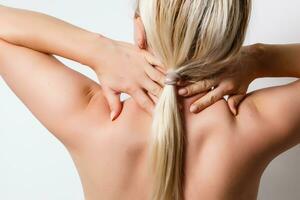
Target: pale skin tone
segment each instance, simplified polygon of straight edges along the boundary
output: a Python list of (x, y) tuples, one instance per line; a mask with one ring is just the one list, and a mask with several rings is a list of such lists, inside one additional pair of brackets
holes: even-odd
[[(13, 19), (17, 11), (1, 7), (0, 30), (0, 75), (11, 89), (24, 103), (41, 123), (65, 145), (72, 157), (80, 175), (87, 200), (97, 200), (101, 199), (114, 200), (124, 199), (133, 200), (147, 199), (150, 190), (151, 176), (147, 172), (147, 155), (152, 117), (151, 112), (141, 108), (139, 103), (133, 98), (125, 101), (119, 117), (112, 122), (110, 118), (110, 108), (102, 86), (67, 67), (53, 57), (45, 53), (60, 55), (88, 65), (85, 61), (92, 60), (94, 70), (100, 75), (108, 62), (103, 59), (85, 59), (87, 54), (79, 49), (66, 39), (86, 34), (88, 39), (88, 33), (57, 20), (39, 15), (42, 24), (46, 23), (49, 34), (46, 38), (38, 38), (43, 30), (38, 28), (32, 32), (19, 26), (11, 26), (17, 21)], [(213, 200), (252, 200), (256, 199), (260, 178), (266, 166), (275, 156), (300, 143), (300, 82), (296, 81), (288, 85), (259, 90), (249, 94), (238, 104), (237, 115), (233, 114), (225, 99), (221, 99), (198, 114), (194, 114), (189, 111), (191, 104), (207, 93), (202, 93), (183, 99), (184, 116), (186, 123), (186, 135), (187, 143), (186, 150), (184, 194), (186, 200), (208, 199)], [(240, 57), (237, 67), (250, 65), (248, 74), (241, 73), (242, 70), (236, 70), (237, 76), (243, 76), (245, 80), (253, 80), (260, 77), (281, 76), (300, 77), (300, 45), (253, 45), (243, 49), (247, 53)], [(136, 29), (138, 47), (147, 48), (145, 35), (140, 22)], [(20, 17), (25, 25), (38, 17), (34, 14), (23, 11)], [(112, 51), (101, 48), (97, 49), (91, 48), (91, 54), (99, 56), (100, 51), (107, 57)], [(140, 57), (146, 57), (144, 52), (132, 58), (128, 65), (138, 62)], [(88, 50), (96, 40), (80, 40)], [(61, 38), (59, 33), (61, 29), (68, 37)], [(219, 83), (226, 82), (230, 79), (223, 76)], [(109, 68), (118, 68), (117, 63), (113, 63)], [(110, 69), (116, 74), (107, 76), (118, 77), (116, 70)], [(250, 81), (245, 81), (243, 88), (247, 88)], [(107, 39), (96, 38), (101, 43)], [(230, 91), (240, 87), (233, 85)], [(155, 97), (148, 96), (155, 103)], [(57, 41), (64, 42), (59, 47)], [(52, 29), (56, 34), (50, 35)], [(229, 80), (238, 80), (236, 77)]]
[(116, 41), (106, 38), (98, 34), (87, 31), (49, 16), (38, 13), (21, 10), (0, 6), (1, 17), (9, 20), (1, 20), (0, 25), (6, 28), (0, 33), (2, 39), (17, 45), (27, 47), (45, 53), (53, 54), (68, 58), (83, 64), (89, 67), (95, 71), (101, 81), (103, 92), (110, 106), (111, 111), (111, 116), (114, 120), (121, 113), (122, 107), (120, 100), (120, 93), (124, 92), (132, 96), (139, 105), (150, 114), (154, 107), (154, 103), (150, 96), (155, 97), (159, 96), (162, 88), (165, 72), (161, 66), (160, 62), (149, 53), (135, 46), (128, 43)]

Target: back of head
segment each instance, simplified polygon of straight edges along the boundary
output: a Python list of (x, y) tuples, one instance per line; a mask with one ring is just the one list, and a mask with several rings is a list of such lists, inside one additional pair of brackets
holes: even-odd
[[(143, 22), (146, 34), (148, 46), (167, 68), (170, 71), (175, 71), (179, 76), (188, 81), (193, 82), (208, 78), (222, 71), (221, 64), (235, 57), (239, 51), (243, 43), (248, 22), (251, 4), (251, 0), (139, 0), (137, 11)], [(166, 84), (160, 97), (155, 109), (152, 128), (152, 137), (150, 154), (152, 174), (154, 179), (151, 199), (156, 200), (178, 200), (182, 199), (183, 191), (183, 184), (182, 182), (184, 173), (183, 169), (184, 153), (184, 128), (178, 104), (175, 85), (170, 84)]]

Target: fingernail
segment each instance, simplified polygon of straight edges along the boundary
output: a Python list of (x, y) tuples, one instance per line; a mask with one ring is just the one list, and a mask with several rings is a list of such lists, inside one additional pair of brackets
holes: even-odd
[(179, 94), (180, 95), (186, 95), (187, 93), (187, 89), (183, 88), (181, 90), (180, 88), (178, 92)]
[(113, 121), (114, 120), (116, 116), (116, 112), (114, 111), (112, 111), (110, 115), (111, 121)]
[(198, 111), (198, 106), (194, 105), (192, 105), (190, 109), (190, 112), (194, 112), (193, 113)]

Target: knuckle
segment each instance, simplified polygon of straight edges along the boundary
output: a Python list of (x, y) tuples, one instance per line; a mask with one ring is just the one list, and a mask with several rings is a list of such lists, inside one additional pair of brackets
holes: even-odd
[[(210, 84), (209, 83), (207, 80), (205, 80), (202, 82), (202, 86), (204, 89), (208, 89)], [(199, 84), (200, 86), (200, 83)]]
[(189, 91), (190, 89), (190, 93), (191, 95), (197, 93), (197, 92), (201, 92), (202, 90), (203, 85), (202, 87), (202, 85), (203, 83), (198, 82), (190, 86)]
[(164, 76), (160, 76), (158, 80), (159, 83), (164, 84), (165, 81), (165, 77)]
[(157, 74), (153, 73), (152, 76), (152, 80), (157, 82), (161, 79), (160, 78)]
[(216, 101), (217, 97), (216, 95), (211, 95), (209, 100), (209, 104), (212, 104)]
[(202, 87), (204, 88), (208, 88), (208, 83), (205, 79), (202, 83)]
[(151, 55), (152, 54), (147, 53), (149, 52), (144, 51), (144, 56), (147, 62), (151, 64), (152, 62), (153, 64), (153, 59)]
[(131, 92), (130, 91), (132, 87), (132, 85), (130, 83), (126, 82), (125, 81), (122, 85), (122, 87), (123, 91), (127, 92)]
[(138, 92), (139, 88), (136, 84), (132, 83), (129, 84), (125, 87), (127, 87), (127, 91), (132, 94), (136, 94), (134, 93)]
[(153, 87), (150, 92), (155, 95), (159, 95), (160, 93), (160, 88), (158, 87)]
[(142, 98), (140, 102), (140, 103), (142, 107), (147, 109), (149, 107), (149, 103), (147, 99), (146, 98)]
[(199, 92), (200, 86), (199, 88), (199, 83), (194, 83), (196, 84), (191, 85), (190, 90), (191, 94), (195, 94), (198, 90)]

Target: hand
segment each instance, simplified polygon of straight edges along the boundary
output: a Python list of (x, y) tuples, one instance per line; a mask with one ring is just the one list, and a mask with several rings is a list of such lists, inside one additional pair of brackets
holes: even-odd
[(105, 97), (107, 98), (111, 111), (111, 119), (113, 120), (117, 118), (121, 112), (122, 108), (122, 104), (120, 101), (120, 93), (123, 92), (128, 94), (144, 109), (151, 114), (154, 108), (153, 98), (160, 96), (164, 82), (165, 72), (159, 60), (158, 60), (151, 54), (145, 50), (142, 50), (135, 46), (124, 42), (119, 42), (107, 39), (107, 44), (101, 60), (96, 61), (93, 68), (96, 72), (103, 89)]
[(225, 65), (225, 72), (218, 76), (211, 79), (207, 79), (200, 81), (196, 83), (185, 86), (179, 88), (178, 93), (183, 96), (188, 97), (200, 93), (209, 91), (208, 93), (191, 104), (190, 111), (194, 113), (197, 113), (209, 106), (213, 104), (225, 96), (229, 94), (228, 103), (229, 107), (231, 111), (234, 115), (237, 115), (237, 108), (239, 104), (244, 98), (246, 94), (249, 85), (256, 77), (254, 68), (257, 66), (255, 45), (251, 46), (243, 47), (243, 48), (240, 54), (237, 59)]

